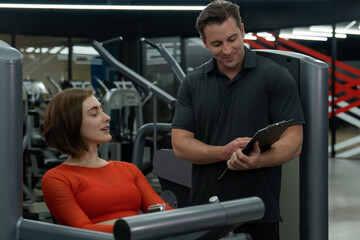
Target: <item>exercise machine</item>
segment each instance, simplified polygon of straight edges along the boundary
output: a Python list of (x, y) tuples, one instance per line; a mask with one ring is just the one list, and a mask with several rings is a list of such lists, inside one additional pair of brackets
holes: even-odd
[[(112, 56), (103, 46), (104, 43), (101, 43), (96, 40), (92, 41), (92, 45), (96, 51), (98, 51), (102, 58), (110, 64), (113, 68), (117, 70), (127, 79), (134, 83), (134, 86), (138, 86), (144, 89), (146, 89), (154, 95), (154, 99), (159, 98), (164, 101), (168, 104), (170, 108), (174, 108), (176, 103), (176, 99), (163, 90), (161, 89), (151, 82), (127, 67)], [(105, 157), (108, 152), (106, 145), (105, 143), (103, 148), (101, 151)], [(118, 37), (117, 39), (105, 41), (107, 42), (118, 41)], [(137, 127), (141, 127), (142, 123), (138, 123)], [(156, 143), (156, 137), (154, 137), (154, 146)], [(154, 124), (154, 128), (156, 128), (156, 124)], [(156, 146), (153, 147), (156, 149)], [(121, 86), (121, 82), (119, 86)], [(120, 96), (119, 94), (119, 98), (121, 98)], [(156, 130), (153, 131), (156, 132)], [(122, 101), (117, 101), (120, 102)]]

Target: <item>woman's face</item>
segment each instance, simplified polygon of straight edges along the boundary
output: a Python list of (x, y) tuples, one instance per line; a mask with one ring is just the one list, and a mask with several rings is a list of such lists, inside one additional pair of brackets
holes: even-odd
[(90, 96), (83, 101), (82, 108), (82, 118), (83, 116), (80, 132), (82, 137), (85, 142), (89, 145), (95, 144), (95, 145), (110, 141), (112, 138), (110, 134), (110, 129), (109, 125), (110, 117), (105, 113), (104, 113), (100, 103), (94, 96)]

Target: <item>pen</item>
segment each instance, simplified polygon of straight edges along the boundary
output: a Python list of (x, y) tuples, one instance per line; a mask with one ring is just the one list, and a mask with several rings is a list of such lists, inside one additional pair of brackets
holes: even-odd
[(226, 172), (227, 172), (228, 168), (226, 168), (223, 172), (218, 178), (219, 181), (222, 177), (223, 177)]

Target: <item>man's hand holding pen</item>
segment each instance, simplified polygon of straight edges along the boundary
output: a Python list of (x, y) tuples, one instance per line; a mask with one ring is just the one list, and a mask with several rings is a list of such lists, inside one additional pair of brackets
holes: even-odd
[(261, 167), (260, 162), (260, 155), (261, 151), (258, 142), (255, 142), (252, 150), (248, 156), (243, 153), (241, 148), (237, 150), (232, 154), (231, 158), (227, 161), (227, 165), (228, 169), (235, 170), (246, 170), (259, 168)]
[[(251, 138), (247, 137), (240, 137), (242, 138), (237, 138), (224, 146), (224, 152), (227, 157), (228, 160), (226, 160), (227, 167), (218, 178), (219, 180), (224, 176), (228, 169), (237, 170), (241, 170), (243, 169), (238, 169), (239, 163), (238, 163), (246, 155), (242, 153), (242, 149), (250, 142)], [(237, 154), (238, 151), (240, 155), (244, 155), (244, 156), (240, 158)], [(257, 148), (259, 148), (259, 146), (257, 143)]]
[(223, 158), (226, 162), (227, 161), (231, 158), (234, 153), (240, 149), (243, 149), (246, 145), (251, 139), (252, 138), (246, 137), (239, 137), (230, 142), (226, 145), (223, 148)]

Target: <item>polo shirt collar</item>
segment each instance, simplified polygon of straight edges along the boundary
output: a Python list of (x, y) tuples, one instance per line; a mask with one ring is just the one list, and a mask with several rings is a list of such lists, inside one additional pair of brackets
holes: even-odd
[(208, 73), (215, 70), (216, 69), (217, 69), (216, 65), (216, 61), (213, 57), (205, 64), (205, 68), (204, 69), (206, 73)]
[(252, 68), (256, 67), (256, 53), (248, 48), (247, 47), (243, 47), (245, 48), (245, 56), (243, 64), (243, 69)]
[[(245, 55), (243, 65), (243, 69), (252, 68), (256, 67), (256, 53), (248, 48), (244, 46), (245, 50)], [(208, 73), (212, 71), (218, 71), (217, 69), (216, 62), (215, 58), (212, 57), (205, 66), (205, 72)]]

